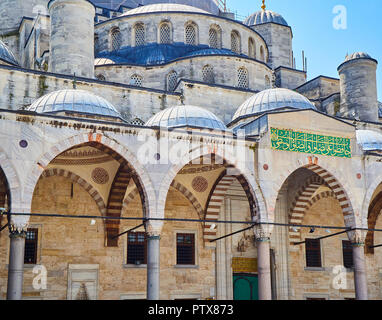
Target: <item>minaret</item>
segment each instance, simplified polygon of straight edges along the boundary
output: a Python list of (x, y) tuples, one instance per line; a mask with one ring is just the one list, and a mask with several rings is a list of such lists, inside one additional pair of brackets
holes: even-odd
[(71, 75), (75, 74), (80, 77), (94, 78), (94, 25), (95, 7), (89, 0), (51, 0), (48, 5), (51, 21), (51, 29), (49, 70), (54, 73), (66, 74)]

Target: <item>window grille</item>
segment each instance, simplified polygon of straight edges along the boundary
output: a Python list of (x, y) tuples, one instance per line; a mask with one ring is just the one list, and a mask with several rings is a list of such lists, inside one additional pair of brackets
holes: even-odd
[(248, 71), (244, 68), (240, 68), (238, 71), (238, 87), (241, 88), (248, 88), (249, 86), (248, 75)]
[(147, 264), (147, 243), (146, 234), (143, 232), (130, 232), (129, 234), (128, 232), (127, 249), (127, 264)]
[(146, 40), (145, 37), (145, 28), (143, 24), (139, 24), (135, 26), (135, 44), (136, 46), (140, 46), (144, 45)]
[(143, 78), (140, 76), (136, 74), (135, 74), (131, 76), (130, 85), (138, 86), (141, 87), (143, 82)]
[(196, 45), (196, 28), (192, 25), (187, 25), (187, 26), (185, 30), (185, 36), (186, 44), (191, 45)]
[(170, 91), (174, 91), (177, 85), (178, 79), (177, 73), (174, 71), (167, 76), (167, 90)]
[(209, 31), (209, 43), (211, 48), (220, 48), (219, 43), (218, 33), (216, 29), (212, 28)]
[(344, 240), (342, 241), (343, 257), (343, 263), (345, 268), (353, 268), (354, 264), (353, 263), (353, 250), (352, 246), (351, 241)]
[(96, 76), (97, 79), (101, 81), (105, 81), (106, 79), (104, 75), (100, 74)]
[(203, 75), (203, 81), (207, 83), (211, 83), (211, 84), (215, 83), (214, 72), (213, 66), (207, 65), (205, 66), (204, 66), (202, 71)]
[(249, 40), (248, 47), (249, 57), (254, 58), (256, 58), (256, 50), (254, 41), (251, 37)]
[(122, 37), (120, 32), (119, 29), (114, 29), (111, 33), (111, 47), (112, 51), (114, 51), (120, 49), (122, 42)]
[(146, 123), (145, 122), (138, 118), (133, 119), (135, 120), (130, 121), (130, 124), (135, 125), (142, 126)]
[(177, 234), (177, 265), (194, 265), (195, 263), (195, 235), (193, 234)]
[(167, 44), (171, 43), (171, 32), (169, 24), (165, 23), (167, 24), (162, 24), (160, 27), (160, 43), (165, 44)]
[(240, 52), (240, 39), (238, 33), (234, 31), (234, 32), (231, 33), (231, 50), (234, 52), (239, 54)]
[(38, 235), (38, 229), (34, 228), (27, 229), (25, 244), (24, 263), (25, 264), (36, 264), (37, 262), (37, 255)]
[(321, 249), (320, 240), (314, 239), (305, 239), (306, 243), (305, 242), (306, 254), (306, 266), (309, 267), (322, 267), (321, 256)]

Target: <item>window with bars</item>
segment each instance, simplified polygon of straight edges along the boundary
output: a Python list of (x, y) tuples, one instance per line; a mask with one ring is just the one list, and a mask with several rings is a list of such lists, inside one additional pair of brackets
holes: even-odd
[(216, 28), (210, 28), (209, 33), (209, 44), (211, 48), (215, 48), (219, 49), (221, 48), (220, 33)]
[(143, 82), (143, 78), (140, 76), (136, 74), (135, 74), (131, 76), (130, 81), (130, 85), (138, 86), (141, 87)]
[(104, 75), (100, 74), (99, 73), (96, 77), (97, 79), (101, 81), (105, 81), (106, 79)]
[(249, 38), (248, 45), (248, 51), (249, 57), (254, 58), (256, 58), (256, 49), (254, 40), (251, 38)]
[(171, 29), (169, 24), (167, 23), (163, 23), (160, 27), (160, 43), (163, 44), (168, 44), (172, 42), (171, 39)]
[(240, 37), (238, 33), (239, 32), (233, 31), (231, 34), (231, 50), (234, 52), (239, 54), (241, 50), (240, 49)]
[(117, 28), (113, 28), (111, 32), (111, 50), (114, 51), (120, 49), (120, 48), (122, 44), (122, 38), (120, 30)]
[(306, 259), (306, 266), (309, 267), (322, 267), (321, 254), (321, 247), (320, 240), (316, 239), (305, 239)]
[(195, 235), (193, 234), (188, 234), (178, 233), (177, 236), (177, 265), (195, 265)]
[(38, 229), (36, 228), (28, 228), (27, 230), (25, 243), (24, 264), (36, 264), (37, 262), (37, 258), (38, 238)]
[(196, 28), (194, 25), (190, 24), (186, 26), (185, 31), (185, 40), (186, 44), (191, 45), (196, 45), (197, 43), (197, 35)]
[(146, 123), (144, 121), (138, 118), (133, 119), (131, 122), (130, 120), (130, 124), (135, 125), (142, 126)]
[(135, 33), (135, 46), (140, 46), (144, 45), (146, 41), (145, 34), (145, 28), (143, 24), (138, 24), (134, 27)]
[(170, 73), (169, 73), (167, 77), (167, 90), (170, 91), (174, 91), (177, 85), (178, 80), (178, 76), (176, 72), (174, 71)]
[(353, 250), (351, 241), (345, 240), (343, 240), (342, 243), (343, 259), (343, 263), (345, 268), (352, 268), (354, 267), (353, 260)]
[(202, 71), (203, 75), (203, 81), (207, 83), (211, 83), (211, 84), (215, 83), (214, 70), (212, 66), (211, 65), (208, 65), (204, 66)]
[(143, 232), (130, 232), (128, 233), (127, 242), (127, 264), (137, 264), (135, 265), (143, 264), (147, 264), (147, 241), (146, 234)]
[(238, 87), (241, 88), (248, 88), (249, 86), (248, 72), (247, 69), (243, 68), (240, 68), (238, 71)]

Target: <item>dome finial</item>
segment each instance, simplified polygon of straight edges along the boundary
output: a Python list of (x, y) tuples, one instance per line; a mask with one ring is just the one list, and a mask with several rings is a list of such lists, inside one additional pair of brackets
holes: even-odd
[(262, 4), (263, 3), (261, 7), (264, 12), (266, 8), (265, 1), (265, 0), (262, 0)]

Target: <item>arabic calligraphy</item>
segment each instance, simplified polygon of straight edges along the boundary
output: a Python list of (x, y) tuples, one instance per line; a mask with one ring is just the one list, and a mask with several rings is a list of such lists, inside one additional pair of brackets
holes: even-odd
[(350, 139), (348, 138), (336, 137), (314, 134), (303, 132), (299, 132), (291, 130), (286, 130), (274, 128), (271, 128), (271, 143), (272, 149), (278, 150), (313, 154), (346, 158), (351, 158), (351, 154)]

